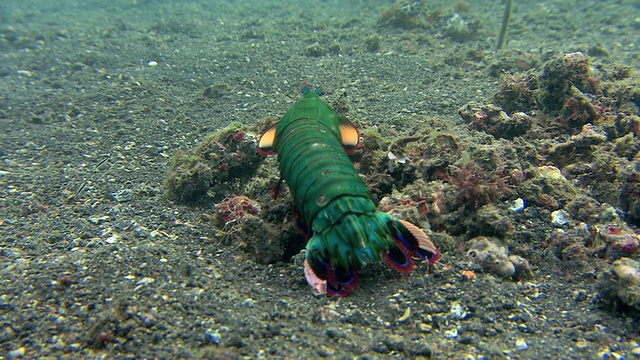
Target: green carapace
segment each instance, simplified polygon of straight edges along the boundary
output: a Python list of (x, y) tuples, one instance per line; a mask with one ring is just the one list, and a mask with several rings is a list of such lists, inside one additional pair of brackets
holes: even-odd
[(309, 231), (305, 263), (305, 274), (309, 283), (317, 291), (329, 294), (345, 295), (358, 283), (358, 272), (367, 263), (380, 261), (382, 257), (394, 268), (402, 272), (410, 271), (413, 266), (412, 256), (417, 256), (433, 264), (438, 258), (438, 251), (424, 232), (414, 225), (377, 210), (364, 184), (348, 156), (359, 147), (359, 134), (353, 124), (331, 109), (320, 97), (321, 90), (312, 91), (305, 86), (302, 98), (274, 125), (262, 135), (258, 145), (259, 152), (264, 155), (277, 153), (282, 178), (286, 181), (295, 199), (297, 212)]

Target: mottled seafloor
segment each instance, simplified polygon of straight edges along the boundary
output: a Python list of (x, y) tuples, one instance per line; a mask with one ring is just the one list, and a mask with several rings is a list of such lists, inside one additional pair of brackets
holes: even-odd
[[(402, 277), (380, 264), (365, 268), (360, 285), (346, 298), (315, 297), (305, 281), (299, 261), (287, 259), (260, 265), (241, 246), (242, 241), (214, 221), (216, 199), (204, 197), (190, 204), (169, 198), (163, 185), (174, 151), (193, 148), (207, 135), (235, 121), (248, 125), (268, 116), (280, 116), (298, 99), (302, 81), (325, 87), (330, 104), (346, 92), (350, 118), (360, 127), (375, 127), (390, 139), (418, 123), (435, 125), (433, 130), (455, 135), (463, 148), (499, 143), (483, 132), (469, 127), (457, 111), (470, 102), (486, 104), (501, 87), (501, 72), (540, 71), (546, 62), (563, 54), (582, 52), (594, 64), (639, 67), (640, 4), (636, 1), (515, 1), (505, 48), (494, 51), (504, 5), (498, 0), (470, 1), (455, 8), (478, 28), (459, 39), (443, 32), (444, 25), (409, 29), (379, 19), (394, 1), (157, 1), (151, 0), (69, 1), (3, 0), (0, 8), (0, 356), (6, 358), (333, 358), (570, 359), (612, 359), (640, 357), (637, 310), (603, 298), (596, 290), (596, 275), (611, 266), (612, 259), (597, 253), (582, 263), (543, 252), (554, 229), (549, 209), (533, 204), (509, 218), (514, 228), (502, 235), (514, 253), (529, 260), (533, 276), (515, 281), (469, 266), (465, 233), (446, 234), (449, 224), (440, 225), (441, 237), (455, 242), (441, 245), (444, 254), (434, 270), (422, 266)], [(426, 1), (405, 3), (422, 7), (438, 18), (437, 8), (452, 11), (455, 4)], [(489, 198), (498, 208), (507, 208), (514, 197)], [(625, 209), (617, 209), (631, 232), (638, 221), (627, 221)], [(276, 174), (276, 162), (270, 159), (262, 173)], [(569, 232), (578, 221), (556, 226)], [(543, 159), (536, 166), (556, 166), (551, 159)], [(620, 197), (612, 180), (612, 198)], [(582, 194), (592, 189), (576, 183)], [(428, 147), (428, 136), (419, 140)]]

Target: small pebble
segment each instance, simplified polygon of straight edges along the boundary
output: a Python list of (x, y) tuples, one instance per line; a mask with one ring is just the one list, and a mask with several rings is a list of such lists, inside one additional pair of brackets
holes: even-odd
[(207, 344), (211, 344), (218, 345), (220, 344), (221, 335), (220, 334), (217, 330), (207, 329), (205, 332), (205, 341)]
[(145, 285), (153, 283), (156, 280), (153, 278), (149, 277), (145, 277), (143, 278), (137, 282), (136, 281), (136, 285)]
[(20, 348), (13, 350), (7, 353), (7, 359), (14, 359), (23, 358), (26, 352), (26, 350), (24, 347), (20, 347)]
[(463, 318), (465, 314), (464, 309), (459, 302), (456, 301), (451, 304), (449, 316), (454, 319), (461, 319)]
[(0, 333), (0, 342), (7, 342), (12, 340), (16, 338), (16, 333), (12, 327), (10, 326), (6, 326), (4, 330)]
[(115, 192), (111, 194), (113, 199), (118, 202), (127, 202), (133, 200), (133, 191), (129, 189), (123, 189)]
[(201, 295), (205, 292), (203, 288), (198, 287), (194, 287), (190, 292), (192, 296), (197, 297)]
[(103, 241), (108, 244), (112, 244), (118, 241), (118, 236), (117, 235), (113, 235)]
[(149, 61), (147, 65), (151, 67), (154, 67), (158, 65), (158, 63), (156, 61), (152, 60), (150, 61)]
[(569, 218), (570, 216), (566, 211), (562, 210), (556, 210), (551, 213), (551, 222), (553, 226), (557, 227), (561, 227), (565, 225), (569, 222)]
[(577, 349), (582, 351), (588, 349), (589, 345), (589, 343), (585, 341), (581, 340), (580, 340), (576, 342), (575, 345)]
[(390, 350), (403, 351), (404, 345), (404, 340), (402, 336), (394, 334), (392, 334), (387, 337), (384, 342)]
[(151, 313), (143, 313), (138, 315), (139, 319), (142, 321), (142, 325), (147, 328), (149, 328), (157, 324), (157, 320), (153, 314)]
[(458, 333), (457, 329), (453, 329), (451, 330), (446, 330), (444, 333), (444, 337), (448, 339), (454, 339), (458, 337)]
[(335, 353), (335, 350), (332, 348), (322, 345), (321, 346), (317, 352), (320, 357), (333, 357)]
[(473, 343), (474, 339), (472, 336), (467, 335), (465, 336), (461, 336), (459, 339), (459, 341), (461, 344), (468, 345)]
[(523, 199), (522, 198), (518, 198), (511, 202), (509, 207), (509, 211), (513, 213), (519, 213), (524, 209), (525, 205), (525, 203)]
[(102, 216), (95, 215), (88, 218), (88, 221), (93, 224), (98, 224), (98, 225), (110, 219), (110, 217), (106, 215), (102, 215)]
[(432, 331), (432, 326), (429, 324), (424, 323), (420, 323), (418, 327), (419, 331), (424, 333), (428, 333)]
[(524, 339), (517, 339), (516, 342), (516, 346), (518, 350), (523, 351), (528, 349), (528, 345)]

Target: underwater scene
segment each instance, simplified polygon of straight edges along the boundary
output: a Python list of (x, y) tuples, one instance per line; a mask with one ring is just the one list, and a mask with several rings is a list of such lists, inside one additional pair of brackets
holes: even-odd
[(0, 8), (0, 359), (640, 359), (640, 0), (469, 0), (465, 1), (405, 0), (183, 0), (2, 0)]

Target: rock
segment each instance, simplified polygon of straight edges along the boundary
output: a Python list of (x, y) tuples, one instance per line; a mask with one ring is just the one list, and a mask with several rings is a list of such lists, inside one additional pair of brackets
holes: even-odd
[(570, 216), (567, 211), (563, 210), (556, 210), (551, 213), (551, 222), (554, 227), (556, 227), (560, 228), (569, 223), (570, 219)]
[(480, 267), (484, 271), (491, 273), (499, 277), (508, 278), (515, 280), (526, 278), (531, 278), (533, 275), (529, 262), (525, 259), (519, 256), (513, 255), (509, 256), (507, 248), (498, 239), (485, 237), (476, 237), (470, 241), (470, 246), (467, 255), (474, 264)]
[(640, 311), (640, 262), (627, 258), (620, 258), (614, 262), (611, 266), (600, 273), (597, 278), (597, 282), (596, 286), (600, 295), (605, 299), (609, 300), (613, 304), (619, 302), (637, 311)]
[(511, 139), (515, 137), (525, 135), (531, 128), (534, 121), (532, 117), (523, 112), (519, 112), (513, 113), (510, 117), (501, 107), (492, 104), (480, 105), (471, 103), (458, 110), (459, 115), (467, 122), (470, 128), (479, 130), (487, 133), (498, 139), (502, 138)]
[(515, 272), (515, 268), (508, 258), (508, 252), (505, 246), (498, 240), (485, 237), (478, 237), (471, 240), (470, 247), (466, 255), (471, 259), (473, 263), (479, 266), (484, 270), (500, 277), (511, 277)]
[(392, 334), (387, 337), (384, 342), (390, 350), (403, 351), (405, 343), (405, 342), (402, 336), (394, 334)]

